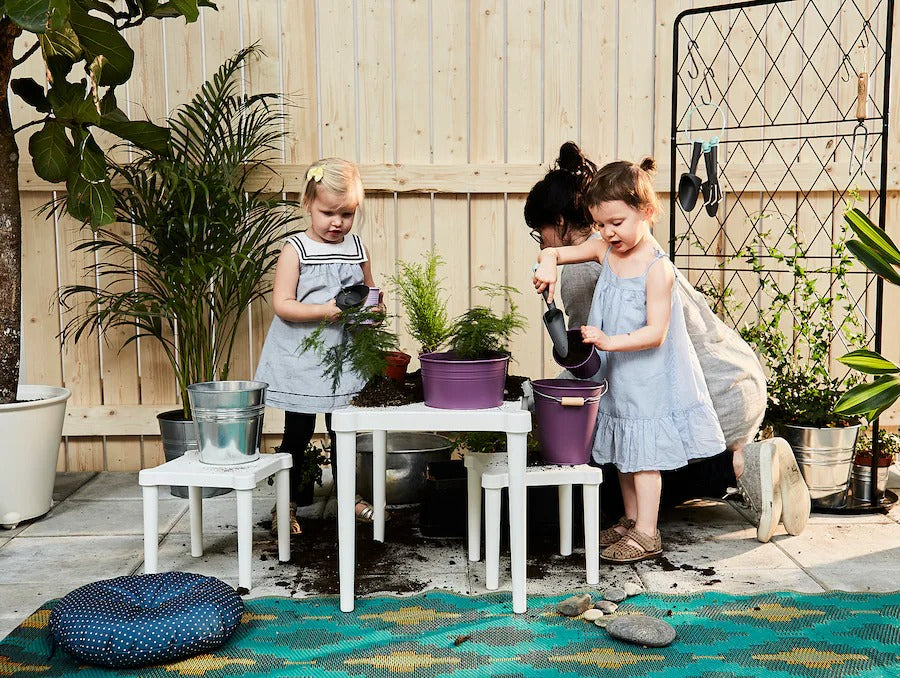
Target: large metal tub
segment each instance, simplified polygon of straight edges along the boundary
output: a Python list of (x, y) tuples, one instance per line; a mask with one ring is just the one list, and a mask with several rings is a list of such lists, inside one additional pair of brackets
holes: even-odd
[(824, 508), (839, 508), (845, 505), (848, 490), (855, 445), (859, 430), (859, 425), (835, 428), (820, 428), (785, 425), (778, 428), (778, 433), (789, 443), (793, 450), (803, 477), (809, 489), (813, 507)]
[[(386, 436), (386, 503), (392, 505), (421, 503), (424, 492), (427, 463), (434, 461), (449, 460), (453, 444), (448, 438), (432, 433), (410, 432), (388, 432)], [(372, 435), (368, 433), (357, 433), (357, 491), (363, 498), (372, 501)]]

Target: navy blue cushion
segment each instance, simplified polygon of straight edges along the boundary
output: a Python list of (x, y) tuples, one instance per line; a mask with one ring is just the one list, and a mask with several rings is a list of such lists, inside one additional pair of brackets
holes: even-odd
[(243, 603), (239, 595), (227, 584), (215, 578), (184, 572), (169, 572), (157, 574), (126, 576), (95, 582), (79, 588), (66, 595), (51, 611), (49, 625), (55, 639), (65, 650), (84, 663), (113, 667), (133, 667), (156, 663), (170, 662), (217, 648), (227, 640), (239, 625), (243, 612)]

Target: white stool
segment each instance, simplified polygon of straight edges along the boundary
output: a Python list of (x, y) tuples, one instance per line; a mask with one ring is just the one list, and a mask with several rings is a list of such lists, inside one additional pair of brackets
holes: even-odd
[[(586, 465), (564, 465), (530, 466), (526, 468), (526, 487), (539, 486), (558, 486), (558, 502), (560, 533), (560, 555), (572, 554), (572, 484), (582, 484), (584, 515), (586, 569), (587, 584), (599, 584), (599, 490), (602, 479), (602, 469)], [(464, 461), (467, 471), (468, 493), (468, 525), (469, 561), (480, 560), (481, 490), (485, 490), (485, 545), (486, 589), (493, 590), (499, 588), (499, 557), (501, 489), (509, 485), (505, 454), (466, 452)]]
[(141, 470), (139, 474), (139, 483), (143, 489), (144, 539), (144, 571), (148, 574), (157, 573), (158, 547), (158, 486), (188, 485), (192, 557), (203, 556), (202, 533), (202, 487), (232, 488), (236, 491), (237, 509), (238, 557), (238, 585), (249, 590), (251, 586), (252, 536), (252, 490), (263, 480), (275, 474), (279, 561), (290, 561), (289, 469), (292, 465), (292, 456), (287, 453), (263, 454), (256, 460), (245, 464), (226, 466), (207, 464), (200, 461), (198, 452), (188, 452), (183, 456), (154, 468)]

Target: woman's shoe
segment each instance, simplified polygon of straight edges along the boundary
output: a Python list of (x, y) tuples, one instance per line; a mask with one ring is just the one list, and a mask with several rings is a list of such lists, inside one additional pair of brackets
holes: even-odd
[(635, 527), (635, 521), (623, 516), (616, 524), (616, 526), (602, 530), (599, 535), (599, 542), (601, 547), (606, 547), (616, 543), (624, 537), (625, 533), (621, 533), (615, 529), (617, 525), (625, 528), (626, 532)]
[(648, 535), (632, 527), (620, 540), (602, 551), (600, 556), (603, 561), (614, 564), (627, 564), (641, 561), (659, 556), (663, 552), (660, 532), (657, 530), (654, 536)]

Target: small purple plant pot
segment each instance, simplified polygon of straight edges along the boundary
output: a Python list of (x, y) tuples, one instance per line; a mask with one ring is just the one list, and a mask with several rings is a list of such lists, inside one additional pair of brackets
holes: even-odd
[(574, 376), (579, 379), (589, 379), (595, 375), (601, 366), (601, 358), (594, 346), (583, 342), (580, 329), (568, 329), (567, 333), (568, 343), (568, 355), (562, 359), (555, 349), (552, 351), (553, 357), (557, 364), (566, 369)]
[(546, 463), (569, 465), (586, 464), (590, 458), (600, 398), (607, 392), (606, 382), (600, 383), (570, 379), (543, 379), (532, 382), (535, 399), (535, 409), (537, 424), (537, 436), (540, 447), (540, 456)]
[(502, 406), (509, 356), (498, 354), (491, 358), (476, 360), (459, 359), (452, 351), (439, 353), (427, 353), (420, 356), (421, 370), (425, 404), (431, 407), (446, 409), (487, 409)]

